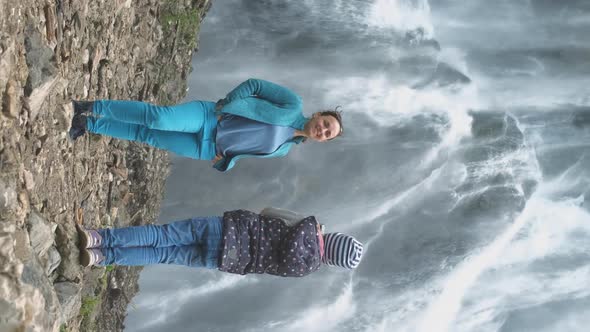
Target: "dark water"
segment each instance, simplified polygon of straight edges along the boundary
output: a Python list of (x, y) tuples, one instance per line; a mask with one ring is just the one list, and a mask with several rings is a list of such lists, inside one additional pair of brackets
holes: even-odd
[(225, 210), (245, 208), (257, 211), (266, 206), (279, 206), (315, 216), (333, 230), (351, 233), (365, 243), (366, 249), (362, 264), (354, 273), (326, 268), (304, 279), (283, 279), (270, 276), (238, 276), (171, 266), (147, 267), (140, 280), (141, 292), (128, 307), (127, 331), (584, 331), (590, 322), (590, 203), (586, 200), (590, 192), (590, 1), (410, 1), (404, 0), (342, 1), (277, 1), (217, 0), (202, 26), (200, 49), (194, 59), (188, 99), (216, 100), (244, 79), (256, 76), (289, 86), (304, 97), (306, 114), (341, 104), (344, 108), (345, 136), (327, 144), (307, 143), (294, 149), (287, 158), (271, 160), (244, 160), (228, 174), (217, 173), (208, 163), (175, 158), (159, 222), (163, 223), (196, 215), (219, 215)]

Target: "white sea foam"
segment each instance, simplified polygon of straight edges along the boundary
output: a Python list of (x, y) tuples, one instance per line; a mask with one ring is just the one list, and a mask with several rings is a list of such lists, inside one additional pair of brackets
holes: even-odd
[(418, 90), (402, 85), (396, 85), (383, 74), (376, 74), (372, 76), (362, 76), (333, 79), (329, 79), (324, 82), (325, 97), (325, 104), (341, 104), (346, 106), (347, 111), (360, 112), (370, 115), (376, 123), (386, 126), (391, 125), (393, 119), (400, 115), (409, 115), (427, 112), (450, 114), (452, 120), (456, 116), (460, 123), (458, 132), (463, 132), (470, 127), (465, 114), (468, 110), (480, 107), (476, 86), (469, 86), (456, 93), (441, 89), (430, 89)]
[(573, 105), (586, 106), (590, 105), (589, 93), (590, 79), (584, 77), (564, 79), (558, 76), (552, 76), (544, 71), (538, 70), (538, 66), (536, 70), (529, 71), (529, 75), (517, 75), (491, 79), (478, 73), (473, 73), (471, 77), (474, 81), (477, 81), (482, 98), (482, 102), (494, 109), (502, 109), (506, 108), (517, 109), (525, 109), (532, 110), (537, 109), (541, 111), (547, 110), (551, 110), (562, 105)]
[(424, 168), (428, 167), (447, 150), (457, 147), (460, 140), (471, 135), (471, 124), (473, 119), (467, 112), (467, 108), (459, 108), (454, 111), (449, 112), (450, 128), (442, 135), (442, 139), (440, 143), (428, 151), (423, 158), (420, 166)]
[(514, 264), (526, 264), (538, 259), (542, 259), (549, 256), (572, 255), (579, 252), (590, 251), (585, 246), (581, 246), (572, 236), (590, 237), (590, 224), (584, 221), (590, 219), (588, 213), (580, 207), (582, 201), (582, 197), (561, 202), (555, 202), (548, 200), (540, 200), (537, 205), (538, 209), (534, 215), (530, 217), (532, 220), (527, 230), (526, 236), (515, 241), (510, 248), (510, 255), (503, 256), (496, 264), (499, 266), (510, 266)]
[[(496, 264), (503, 257), (502, 253), (510, 247), (512, 242), (522, 230), (533, 222), (529, 216), (540, 208), (539, 199), (535, 196), (526, 205), (524, 210), (508, 228), (487, 246), (475, 251), (469, 256), (447, 276), (443, 283), (441, 292), (434, 301), (430, 302), (420, 322), (417, 326), (417, 331), (430, 331), (434, 329), (438, 331), (446, 331), (451, 329), (461, 309), (464, 300), (468, 292), (476, 283), (481, 274)], [(499, 172), (509, 171), (516, 177), (513, 181), (517, 186), (520, 181), (527, 179), (533, 179), (540, 180), (539, 169), (535, 158), (525, 147), (524, 151), (520, 150), (499, 156), (496, 161), (488, 160), (479, 167), (475, 167), (475, 171), (470, 174), (470, 182), (478, 182), (477, 177), (488, 177)], [(485, 191), (485, 187), (476, 189)]]
[(266, 325), (266, 330), (270, 329), (284, 331), (307, 331), (311, 332), (330, 331), (335, 331), (337, 326), (348, 319), (352, 318), (356, 311), (356, 306), (353, 295), (353, 290), (352, 281), (350, 280), (344, 286), (341, 292), (336, 299), (330, 303), (323, 303), (315, 305), (298, 314), (292, 321), (282, 322), (272, 322)]
[[(523, 307), (531, 307), (549, 302), (590, 296), (590, 292), (585, 285), (590, 284), (590, 267), (584, 266), (572, 270), (565, 268), (556, 270), (538, 271), (527, 269), (528, 265), (547, 258), (571, 257), (577, 254), (588, 256), (590, 251), (584, 244), (590, 237), (590, 213), (581, 207), (585, 197), (581, 196), (563, 200), (547, 199), (556, 192), (561, 192), (574, 183), (568, 180), (568, 176), (561, 176), (557, 180), (543, 184), (531, 198), (522, 213), (508, 229), (480, 252), (472, 254), (448, 276), (439, 297), (430, 304), (419, 326), (419, 331), (428, 331), (433, 329), (436, 321), (438, 331), (453, 330), (487, 330), (498, 323), (498, 319), (503, 311)], [(487, 279), (477, 281), (486, 270), (494, 271)], [(471, 306), (461, 311), (462, 303), (468, 299)]]
[(400, 209), (400, 204), (403, 204), (406, 208), (419, 202), (419, 198), (423, 198), (425, 193), (432, 192), (433, 190), (440, 191), (452, 188), (463, 181), (466, 175), (463, 165), (456, 163), (445, 163), (438, 168), (434, 169), (415, 185), (402, 192), (397, 193), (392, 197), (383, 201), (377, 206), (369, 208), (362, 221), (355, 223), (355, 225), (370, 223), (389, 213), (394, 208)]
[(187, 303), (192, 299), (240, 286), (257, 282), (257, 278), (245, 278), (241, 276), (224, 274), (221, 278), (212, 280), (198, 287), (191, 286), (185, 287), (180, 287), (172, 291), (168, 291), (161, 293), (152, 293), (148, 295), (143, 295), (138, 297), (136, 302), (130, 306), (133, 308), (153, 312), (149, 319), (143, 321), (137, 330), (140, 331), (146, 328), (155, 326), (166, 322), (168, 318), (178, 312)]
[[(519, 269), (509, 269), (497, 271), (487, 278), (483, 278), (471, 292), (467, 298), (469, 303), (463, 307), (451, 329), (457, 331), (489, 330), (489, 325), (494, 326), (499, 323), (503, 323), (508, 312), (541, 306), (544, 304), (585, 298), (590, 296), (590, 290), (587, 286), (590, 281), (590, 266), (582, 266), (571, 270), (541, 271), (530, 271)], [(507, 250), (506, 255), (511, 254), (511, 250)]]
[(430, 7), (427, 0), (375, 0), (373, 4), (369, 7), (368, 13), (366, 17), (366, 23), (370, 26), (383, 29), (392, 28), (401, 31), (413, 30), (419, 28), (424, 28), (425, 36), (429, 38), (433, 37), (434, 31), (430, 14)]
[[(473, 27), (473, 34), (467, 37), (476, 41), (475, 47), (465, 49), (481, 72), (470, 73), (462, 50), (453, 49), (441, 38), (442, 49), (437, 60), (449, 64), (471, 78), (473, 83), (454, 91), (436, 87), (420, 90), (410, 89), (408, 82), (396, 83), (391, 76), (360, 73), (356, 77), (333, 78), (340, 73), (330, 73), (325, 83), (320, 79), (318, 85), (328, 91), (324, 105), (344, 105), (346, 111), (366, 113), (380, 126), (396, 126), (396, 122), (423, 113), (445, 114), (449, 122), (439, 127), (441, 142), (422, 156), (423, 167), (417, 169), (416, 178), (408, 181), (410, 188), (398, 193), (385, 195), (370, 207), (358, 206), (354, 208), (373, 212), (356, 225), (352, 222), (350, 227), (367, 226), (378, 228), (376, 237), (368, 239), (368, 248), (379, 236), (386, 237), (382, 228), (390, 221), (383, 218), (397, 208), (408, 209), (430, 194), (458, 183), (466, 183), (465, 197), (490, 189), (482, 182), (491, 178), (504, 176), (517, 188), (524, 179), (542, 183), (513, 224), (500, 234), (482, 233), (482, 237), (488, 236), (489, 245), (468, 252), (468, 258), (456, 266), (447, 262), (460, 258), (450, 253), (449, 258), (439, 257), (441, 267), (432, 271), (412, 270), (386, 275), (366, 274), (372, 279), (370, 289), (363, 293), (349, 283), (334, 300), (320, 298), (293, 320), (272, 322), (261, 316), (256, 324), (266, 330), (342, 331), (339, 321), (352, 321), (362, 316), (364, 324), (354, 325), (350, 330), (381, 331), (415, 331), (419, 328), (430, 331), (497, 331), (511, 312), (551, 302), (589, 296), (590, 271), (586, 265), (575, 266), (574, 256), (588, 257), (589, 216), (584, 207), (585, 193), (589, 184), (582, 161), (551, 181), (542, 178), (533, 151), (524, 149), (507, 152), (500, 147), (497, 156), (465, 165), (452, 161), (457, 157), (453, 152), (471, 148), (461, 140), (470, 134), (471, 118), (467, 110), (483, 108), (499, 110), (533, 106), (543, 108), (566, 103), (589, 105), (587, 78), (568, 78), (569, 73), (546, 78), (552, 60), (544, 63), (542, 57), (531, 58), (524, 72), (518, 66), (501, 68), (501, 64), (477, 56), (478, 52), (493, 56), (486, 48), (497, 48), (486, 39), (486, 32), (491, 26), (514, 32), (510, 45), (516, 41), (532, 48), (542, 45), (516, 28), (529, 25), (523, 17), (534, 18), (529, 10), (506, 10), (509, 20), (487, 19), (489, 26), (481, 26), (481, 17), (455, 16), (443, 17), (435, 22), (448, 22), (447, 27)], [(305, 0), (312, 16), (333, 19), (357, 20), (353, 15), (341, 15), (361, 12), (363, 22), (378, 35), (424, 28), (427, 38), (435, 35), (427, 1), (394, 0), (336, 1), (327, 5), (319, 0)], [(248, 66), (234, 65), (233, 70), (222, 70), (209, 77), (203, 85), (219, 86), (210, 77), (224, 77), (228, 89), (235, 81), (255, 75), (277, 80), (292, 88), (301, 82), (301, 77), (317, 78), (318, 67), (312, 66), (285, 71), (277, 78), (278, 67), (270, 67), (274, 60), (261, 57)], [(580, 308), (544, 328), (548, 331), (582, 331), (589, 323), (590, 310)], [(195, 296), (219, 296), (212, 284), (207, 283)], [(469, 6), (486, 16), (488, 3), (461, 4), (456, 3), (461, 7)], [(176, 308), (187, 302), (180, 293), (170, 292)], [(405, 52), (391, 47), (391, 65)], [(415, 228), (407, 241), (421, 240), (420, 227)], [(400, 76), (409, 71), (389, 65), (386, 69)], [(151, 309), (158, 310), (159, 297), (150, 297)], [(290, 297), (269, 304), (262, 300), (256, 305), (282, 305)], [(240, 48), (225, 45), (217, 55)], [(540, 149), (549, 149), (542, 137), (538, 137)], [(244, 37), (232, 30), (236, 43)], [(567, 265), (551, 271), (555, 262)], [(340, 202), (340, 206), (354, 206), (355, 202)], [(579, 16), (568, 24), (582, 24)], [(449, 224), (450, 229), (471, 226)], [(160, 322), (168, 317), (163, 314), (154, 321)], [(513, 8), (512, 2), (506, 2), (506, 8)], [(389, 264), (387, 259), (373, 263)], [(390, 281), (396, 278), (408, 278), (403, 281)], [(324, 10), (333, 5), (335, 12)], [(437, 36), (442, 34), (437, 24)], [(326, 54), (318, 53), (318, 59)], [(376, 258), (367, 256), (366, 261)]]
[[(590, 266), (582, 264), (576, 267), (575, 262), (583, 262), (574, 257), (588, 257), (590, 250), (586, 244), (590, 238), (590, 214), (583, 206), (585, 196), (568, 197), (561, 194), (579, 186), (578, 181), (588, 181), (579, 175), (584, 173), (581, 158), (559, 176), (542, 184), (528, 204), (529, 208), (523, 213), (522, 218), (527, 220), (527, 227), (523, 228), (518, 236), (494, 263), (488, 275), (483, 277), (468, 297), (470, 303), (457, 318), (456, 329), (465, 331), (474, 330), (487, 330), (492, 322), (502, 321), (501, 317), (505, 317), (507, 312), (518, 309), (534, 308), (543, 304), (589, 297), (590, 291), (586, 286), (590, 281)], [(558, 326), (582, 326), (580, 317), (573, 315), (544, 328), (547, 331), (556, 331)]]
[(445, 282), (441, 293), (436, 300), (430, 303), (416, 331), (445, 331), (449, 330), (459, 311), (464, 297), (466, 293), (473, 285), (479, 276), (496, 261), (501, 253), (515, 236), (527, 223), (527, 219), (521, 217), (516, 220), (506, 231), (494, 240), (491, 244), (469, 257), (450, 274)]
[(419, 318), (418, 314), (420, 311), (433, 296), (432, 290), (426, 287), (417, 287), (407, 290), (399, 294), (392, 298), (380, 294), (371, 302), (371, 306), (381, 309), (378, 311), (371, 311), (364, 315), (371, 315), (366, 319), (371, 323), (364, 327), (364, 332), (383, 332), (396, 331), (398, 332), (411, 331), (416, 324)]

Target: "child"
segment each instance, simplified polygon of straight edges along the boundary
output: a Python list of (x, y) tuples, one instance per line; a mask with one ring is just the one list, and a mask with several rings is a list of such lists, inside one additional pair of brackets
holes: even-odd
[(112, 229), (86, 230), (78, 226), (80, 238), (80, 263), (85, 266), (95, 265), (102, 266), (113, 264), (123, 265), (176, 264), (213, 269), (236, 274), (263, 273), (286, 277), (301, 277), (317, 270), (322, 263), (350, 269), (356, 268), (360, 262), (363, 250), (362, 244), (352, 237), (339, 233), (331, 233), (323, 234), (322, 227), (313, 216), (303, 217), (291, 211), (271, 208), (266, 208), (259, 214), (245, 210), (226, 211), (222, 217), (203, 217), (184, 220), (164, 225), (150, 225)]

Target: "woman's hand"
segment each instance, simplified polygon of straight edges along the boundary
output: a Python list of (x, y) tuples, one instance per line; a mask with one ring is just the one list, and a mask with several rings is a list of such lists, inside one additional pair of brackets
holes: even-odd
[(224, 99), (220, 99), (216, 102), (215, 109), (216, 111), (220, 111), (225, 105), (226, 104), (226, 100)]
[(214, 159), (211, 161), (215, 164), (216, 163), (224, 157), (221, 155), (216, 155)]

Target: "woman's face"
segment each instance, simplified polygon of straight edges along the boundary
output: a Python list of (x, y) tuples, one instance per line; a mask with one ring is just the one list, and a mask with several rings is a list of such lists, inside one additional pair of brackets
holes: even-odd
[(341, 129), (339, 123), (336, 118), (330, 115), (320, 115), (319, 113), (315, 113), (311, 119), (306, 124), (304, 130), (307, 137), (319, 142), (323, 142), (331, 139), (339, 135)]

